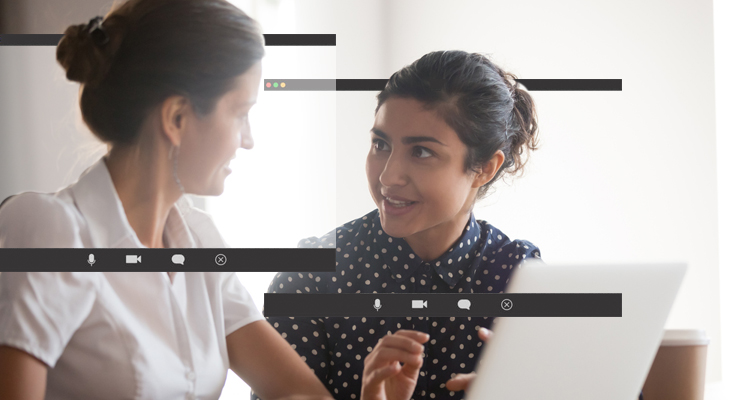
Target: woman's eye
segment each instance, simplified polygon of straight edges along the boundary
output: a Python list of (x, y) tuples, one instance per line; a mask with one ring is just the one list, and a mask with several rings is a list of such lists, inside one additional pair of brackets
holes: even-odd
[(382, 151), (387, 151), (390, 149), (389, 148), (388, 144), (384, 141), (380, 139), (373, 139), (373, 146), (375, 150)]
[(425, 158), (430, 157), (434, 155), (431, 151), (426, 148), (419, 146), (415, 146), (413, 150), (413, 155), (418, 158)]

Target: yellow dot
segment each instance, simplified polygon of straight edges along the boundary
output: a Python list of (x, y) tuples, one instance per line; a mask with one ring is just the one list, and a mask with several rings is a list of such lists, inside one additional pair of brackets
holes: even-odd
[(283, 88), (286, 86), (285, 82), (283, 82), (279, 85)]

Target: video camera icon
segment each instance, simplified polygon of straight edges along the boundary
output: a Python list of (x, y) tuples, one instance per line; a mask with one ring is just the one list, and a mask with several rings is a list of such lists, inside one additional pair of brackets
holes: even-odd
[(412, 309), (420, 309), (427, 308), (427, 300), (412, 300)]
[(132, 264), (141, 263), (142, 261), (142, 259), (140, 255), (126, 255), (126, 264)]

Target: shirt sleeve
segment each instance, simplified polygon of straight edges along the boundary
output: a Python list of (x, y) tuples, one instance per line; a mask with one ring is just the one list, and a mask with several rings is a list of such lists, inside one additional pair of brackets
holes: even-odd
[(79, 248), (84, 247), (81, 240), (80, 225), (74, 211), (62, 201), (51, 194), (31, 193), (24, 193), (7, 199), (0, 208), (0, 248)]
[(514, 264), (518, 265), (528, 260), (533, 259), (537, 259), (541, 260), (541, 254), (540, 250), (537, 246), (530, 242), (526, 240), (514, 240), (511, 244), (514, 248), (513, 252), (515, 255), (515, 259)]
[[(324, 384), (328, 381), (328, 377), (330, 362), (330, 348), (323, 318), (272, 317), (266, 319), (296, 351)], [(320, 293), (319, 286), (323, 280), (318, 273), (277, 273), (269, 286), (267, 293)], [(252, 399), (259, 400), (253, 392)]]
[(73, 335), (90, 313), (96, 300), (101, 275), (97, 273), (69, 272), (5, 272), (0, 275), (0, 345), (6, 345), (22, 350), (42, 361), (50, 367), (54, 366)]
[(225, 334), (227, 336), (242, 327), (250, 323), (263, 319), (263, 316), (257, 308), (251, 296), (242, 284), (237, 276), (235, 272), (223, 272), (221, 277), (222, 305), (224, 318)]

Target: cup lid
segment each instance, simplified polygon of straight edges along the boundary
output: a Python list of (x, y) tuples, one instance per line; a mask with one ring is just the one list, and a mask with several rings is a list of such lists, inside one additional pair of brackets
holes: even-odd
[(664, 331), (663, 340), (662, 338), (661, 346), (701, 346), (708, 345), (710, 341), (705, 330), (689, 329), (669, 329)]

